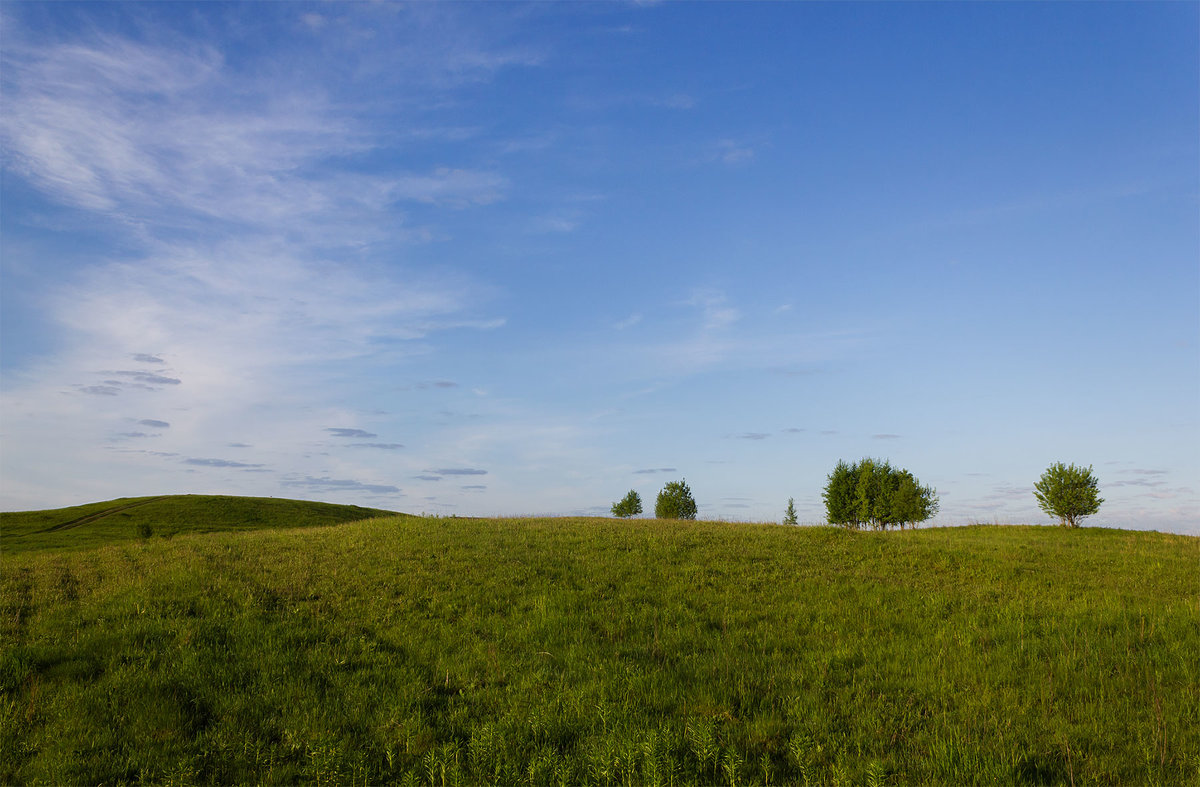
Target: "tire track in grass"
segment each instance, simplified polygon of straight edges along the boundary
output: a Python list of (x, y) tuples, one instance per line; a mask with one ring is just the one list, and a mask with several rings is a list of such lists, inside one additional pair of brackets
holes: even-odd
[(109, 516), (118, 513), (164, 499), (168, 496), (158, 496), (106, 509), (102, 511), (57, 524), (36, 532), (41, 533), (49, 533), (72, 528), (91, 523)]

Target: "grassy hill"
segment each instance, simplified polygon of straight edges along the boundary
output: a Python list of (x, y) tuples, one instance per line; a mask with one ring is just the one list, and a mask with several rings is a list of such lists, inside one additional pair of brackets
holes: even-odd
[(709, 784), (1195, 784), (1200, 773), (1200, 631), (1197, 600), (1200, 539), (1146, 532), (991, 526), (878, 533), (774, 526), (592, 519), (468, 520), (403, 517), (317, 528), (214, 533), (130, 541), (88, 550), (44, 550), (0, 555), (0, 783), (92, 783)]
[(171, 537), (182, 533), (217, 532), (330, 525), (382, 516), (395, 516), (396, 512), (352, 506), (286, 499), (195, 495), (172, 495), (153, 497), (126, 498), (66, 508), (40, 511), (0, 513), (0, 552), (10, 553), (41, 549), (88, 548), (151, 536)]

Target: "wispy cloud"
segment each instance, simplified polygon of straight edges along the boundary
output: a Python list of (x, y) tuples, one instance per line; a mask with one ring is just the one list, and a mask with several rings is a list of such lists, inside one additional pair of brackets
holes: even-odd
[(325, 431), (338, 438), (373, 438), (378, 436), (376, 434), (361, 429), (353, 428), (326, 428)]
[(640, 313), (634, 313), (616, 323), (615, 323), (613, 327), (618, 330), (625, 330), (639, 324), (643, 319), (643, 315)]
[(487, 475), (489, 471), (475, 468), (444, 468), (442, 469), (426, 471), (439, 476), (464, 476)]
[(260, 468), (264, 466), (263, 464), (246, 463), (237, 461), (213, 458), (189, 458), (184, 460), (185, 464), (208, 467), (223, 468)]
[(677, 472), (676, 468), (672, 467), (668, 467), (664, 468), (653, 468), (641, 469), (633, 471), (633, 474), (646, 474), (669, 473)]
[[(150, 221), (192, 227), (200, 218), (219, 219), (233, 226), (319, 232), (326, 243), (340, 235), (362, 236), (369, 225), (363, 221), (399, 201), (458, 207), (487, 204), (502, 199), (508, 180), (498, 172), (443, 166), (424, 171), (361, 172), (335, 171), (324, 165), (330, 157), (362, 154), (380, 145), (380, 134), (355, 120), (301, 72), (288, 81), (273, 73), (268, 82), (236, 68), (217, 48), (178, 41), (158, 46), (110, 35), (40, 46), (16, 32), (8, 36), (4, 54), (6, 111), (0, 123), (0, 134), (15, 169), (58, 200), (132, 221)], [(431, 61), (457, 74), (489, 74), (507, 65), (533, 62), (528, 55), (489, 52), (446, 36), (447, 56)], [(428, 71), (417, 77), (433, 85), (440, 77)]]
[(121, 388), (117, 386), (109, 385), (89, 385), (87, 386), (77, 386), (76, 388), (79, 392), (90, 395), (111, 396), (116, 396), (120, 394)]
[(431, 173), (423, 175), (406, 175), (395, 179), (386, 186), (386, 195), (393, 199), (414, 201), (463, 208), (473, 205), (484, 205), (501, 199), (507, 183), (506, 179), (495, 173), (482, 172), (458, 169), (439, 168)]
[(701, 330), (706, 333), (713, 333), (729, 327), (740, 319), (740, 312), (735, 308), (729, 305), (728, 299), (724, 293), (713, 289), (699, 289), (694, 291), (689, 299), (685, 301), (686, 305), (699, 308), (703, 316)]
[(349, 479), (337, 479), (326, 477), (303, 476), (298, 478), (287, 478), (280, 483), (285, 487), (302, 488), (318, 493), (337, 492), (364, 492), (383, 495), (401, 495), (401, 489), (391, 484), (378, 484)]
[(530, 231), (535, 234), (569, 233), (574, 231), (580, 227), (581, 220), (576, 213), (566, 214), (560, 213), (556, 214), (549, 214), (533, 218), (530, 223)]
[[(377, 491), (390, 485), (365, 482), (361, 489), (337, 481), (363, 469), (347, 463), (347, 475), (327, 478), (303, 472), (302, 439), (343, 413), (328, 405), (351, 380), (371, 379), (373, 370), (428, 351), (427, 337), (450, 330), (494, 330), (505, 319), (477, 312), (488, 291), (472, 278), (444, 270), (424, 274), (407, 265), (397, 250), (426, 236), (407, 222), (406, 204), (428, 211), (464, 210), (503, 199), (508, 179), (495, 169), (406, 163), (387, 168), (330, 166), (378, 149), (394, 136), (419, 136), (419, 128), (374, 127), (345, 95), (335, 104), (318, 79), (244, 71), (213, 45), (193, 44), (162, 30), (155, 45), (109, 33), (54, 40), (7, 23), (2, 72), (6, 110), (0, 117), (0, 136), (9, 170), (55, 201), (102, 218), (122, 239), (120, 254), (100, 253), (86, 266), (66, 273), (37, 306), (59, 333), (59, 351), (35, 361), (3, 393), (9, 433), (34, 435), (43, 418), (62, 426), (54, 435), (42, 430), (36, 453), (75, 455), (87, 433), (112, 461), (108, 438), (133, 406), (174, 413), (166, 440), (182, 450), (189, 468), (263, 469), (265, 465), (206, 457), (226, 446), (271, 445), (273, 466), (333, 490)], [(524, 52), (492, 52), (447, 33), (436, 43), (454, 52), (453, 65), (437, 58), (413, 65), (414, 84), (434, 92), (536, 59)], [(370, 441), (373, 431), (327, 431), (364, 449), (396, 451), (402, 444)], [(21, 455), (32, 456), (34, 442), (24, 442)]]
[(111, 371), (101, 373), (129, 378), (136, 382), (148, 385), (177, 385), (181, 384), (181, 380), (177, 378), (169, 377), (162, 375), (136, 371)]
[(724, 139), (715, 144), (712, 157), (717, 160), (728, 165), (742, 164), (755, 159), (756, 152), (754, 148), (744, 143), (729, 139)]

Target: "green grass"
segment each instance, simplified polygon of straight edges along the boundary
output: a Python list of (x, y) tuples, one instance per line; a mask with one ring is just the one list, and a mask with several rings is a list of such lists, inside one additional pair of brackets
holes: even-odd
[(88, 548), (155, 536), (169, 538), (181, 533), (199, 533), (331, 525), (381, 516), (395, 516), (396, 512), (352, 506), (286, 499), (195, 495), (172, 495), (155, 497), (126, 498), (60, 509), (0, 514), (0, 552), (12, 553), (43, 549)]
[(1200, 776), (1200, 632), (1197, 600), (1200, 539), (1144, 532), (989, 526), (879, 533), (774, 526), (591, 519), (469, 520), (405, 517), (306, 529), (182, 535), (85, 550), (6, 553), (0, 560), (0, 783), (623, 784), (1195, 784)]

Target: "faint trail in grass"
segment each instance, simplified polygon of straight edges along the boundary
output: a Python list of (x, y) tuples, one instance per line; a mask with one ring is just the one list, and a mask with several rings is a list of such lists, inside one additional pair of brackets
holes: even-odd
[[(12, 587), (5, 587), (4, 598), (6, 603), (0, 604), (0, 609), (4, 610), (4, 617), (11, 619), (11, 630), (6, 620), (5, 629), (15, 636), (21, 635), (33, 610), (32, 596), (33, 586), (33, 571), (28, 567), (20, 567), (17, 571), (17, 577), (10, 578)], [(8, 600), (11, 591), (12, 601)]]
[(117, 513), (164, 499), (165, 495), (145, 499), (107, 509), (46, 528), (37, 532), (42, 533), (54, 532), (76, 527), (96, 521)]

